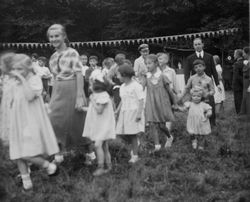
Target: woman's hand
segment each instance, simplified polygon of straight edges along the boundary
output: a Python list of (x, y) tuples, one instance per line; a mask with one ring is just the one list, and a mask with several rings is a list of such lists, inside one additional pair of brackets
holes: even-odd
[(19, 80), (22, 81), (24, 80), (24, 77), (17, 71), (14, 70), (10, 72), (10, 74)]
[(247, 89), (247, 92), (250, 93), (250, 85)]
[(75, 109), (78, 111), (83, 111), (83, 109), (84, 105), (85, 105), (83, 96), (77, 96), (76, 100)]

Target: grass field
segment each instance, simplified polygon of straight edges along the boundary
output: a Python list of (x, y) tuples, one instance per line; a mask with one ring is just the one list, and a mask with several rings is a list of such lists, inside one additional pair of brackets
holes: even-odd
[(238, 120), (233, 109), (233, 99), (231, 93), (228, 92), (225, 104), (225, 112), (218, 120), (217, 128), (213, 132), (207, 139), (207, 147), (205, 151), (192, 151), (189, 140), (185, 131), (185, 115), (182, 113), (176, 113), (177, 118), (174, 127), (175, 140), (171, 149), (162, 151), (153, 155), (149, 155), (148, 152), (152, 144), (147, 136), (142, 137), (141, 155), (141, 159), (136, 165), (129, 165), (127, 162), (129, 158), (128, 152), (124, 143), (120, 141), (112, 142), (111, 147), (113, 166), (111, 173), (100, 177), (94, 178), (91, 174), (96, 166), (86, 167), (84, 164), (84, 157), (80, 154), (67, 159), (62, 165), (58, 176), (51, 178), (47, 177), (46, 173), (41, 170), (35, 170), (32, 174), (34, 189), (33, 193), (22, 193), (20, 184), (16, 178), (18, 172), (15, 164), (7, 159), (4, 154), (7, 154), (6, 148), (0, 147), (0, 201), (5, 201), (18, 202), (27, 201), (64, 202), (68, 201), (77, 202), (97, 202), (101, 201), (120, 202), (140, 202), (155, 201), (159, 202), (184, 201), (190, 202), (203, 201), (237, 202), (250, 201), (250, 197), (249, 193), (250, 187), (250, 126), (245, 122)]

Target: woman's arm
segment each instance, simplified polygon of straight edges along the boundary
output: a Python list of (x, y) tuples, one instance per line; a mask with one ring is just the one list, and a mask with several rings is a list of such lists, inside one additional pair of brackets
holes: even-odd
[(76, 109), (81, 111), (83, 106), (86, 106), (87, 104), (86, 95), (85, 97), (84, 89), (83, 91), (84, 85), (83, 78), (81, 72), (76, 72), (76, 82), (77, 88), (76, 103), (75, 107)]
[(144, 99), (140, 99), (139, 101), (139, 105), (136, 118), (136, 122), (140, 121), (141, 119), (142, 114), (143, 110), (144, 103)]

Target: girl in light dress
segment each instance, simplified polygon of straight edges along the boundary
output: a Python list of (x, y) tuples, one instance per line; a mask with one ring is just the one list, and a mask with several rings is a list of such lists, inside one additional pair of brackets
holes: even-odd
[(12, 76), (16, 78), (16, 84), (10, 89), (14, 92), (10, 104), (11, 107), (10, 112), (10, 120), (9, 147), (10, 159), (16, 161), (21, 175), (24, 190), (29, 190), (33, 187), (28, 168), (28, 162), (39, 166), (45, 169), (49, 175), (55, 174), (57, 170), (57, 166), (43, 157), (53, 155), (59, 152), (59, 150), (54, 132), (48, 117), (43, 100), (41, 95), (43, 88), (42, 82), (40, 77), (34, 74), (31, 60), (27, 55), (21, 54), (15, 54), (12, 60), (12, 70), (11, 72)]
[[(176, 100), (173, 92), (170, 86), (170, 82), (166, 75), (162, 73), (158, 66), (157, 55), (151, 54), (146, 57), (146, 64), (148, 71), (146, 82), (147, 91), (145, 112), (146, 116), (146, 121), (149, 125), (150, 133), (153, 137), (155, 146), (153, 152), (161, 150), (161, 145), (159, 141), (159, 132), (160, 130), (164, 133), (166, 138), (171, 138), (170, 134), (165, 124), (166, 122), (170, 122), (174, 121), (174, 117), (172, 109), (172, 105), (176, 105)], [(169, 146), (165, 144), (165, 147)]]
[[(198, 149), (196, 148), (203, 150), (204, 148), (204, 138), (205, 136), (210, 134), (211, 132), (211, 128), (209, 118), (212, 114), (212, 107), (206, 103), (202, 101), (202, 100), (204, 93), (203, 88), (198, 86), (196, 86), (192, 88), (190, 92), (191, 96), (191, 101), (189, 101), (185, 102), (183, 107), (178, 106), (180, 107), (177, 108), (181, 111), (188, 111), (187, 123), (186, 124), (187, 131), (192, 139), (192, 145), (193, 149)], [(198, 139), (199, 141), (199, 147), (198, 144)]]
[(218, 76), (220, 86), (221, 90), (222, 91), (219, 91), (217, 86), (215, 85), (214, 84), (215, 88), (215, 92), (214, 97), (215, 101), (216, 113), (217, 114), (219, 115), (222, 111), (223, 113), (223, 103), (225, 100), (225, 92), (223, 83), (222, 72), (222, 68), (220, 64), (220, 59), (218, 55), (214, 55), (213, 57), (216, 68), (216, 69)]
[(120, 135), (127, 139), (132, 146), (131, 153), (130, 151), (131, 157), (128, 163), (134, 163), (139, 160), (138, 153), (139, 136), (145, 129), (145, 120), (143, 111), (144, 105), (144, 98), (143, 87), (136, 81), (131, 78), (134, 76), (134, 71), (131, 63), (126, 62), (118, 68), (118, 77), (123, 84), (121, 85), (120, 89), (120, 93), (121, 101), (115, 113), (118, 114), (118, 119), (116, 127), (116, 131), (117, 135)]
[(115, 139), (116, 135), (115, 130), (115, 119), (114, 112), (111, 99), (107, 91), (108, 87), (108, 83), (104, 78), (101, 72), (98, 74), (92, 75), (93, 82), (91, 82), (90, 88), (93, 93), (90, 96), (90, 103), (88, 108), (84, 107), (84, 110), (87, 110), (87, 113), (82, 137), (90, 138), (93, 142), (94, 141), (98, 164), (98, 168), (94, 171), (93, 176), (99, 176), (110, 171), (112, 167), (111, 162), (111, 156), (109, 150), (109, 139)]

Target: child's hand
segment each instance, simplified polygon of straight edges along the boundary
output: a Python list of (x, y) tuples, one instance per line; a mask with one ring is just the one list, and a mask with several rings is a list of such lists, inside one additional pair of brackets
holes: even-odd
[(180, 107), (176, 104), (172, 105), (172, 107), (173, 110), (178, 110), (179, 108)]
[(136, 122), (139, 122), (141, 119), (141, 115), (137, 115), (136, 120)]

